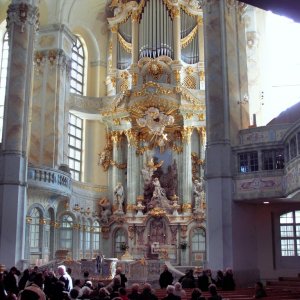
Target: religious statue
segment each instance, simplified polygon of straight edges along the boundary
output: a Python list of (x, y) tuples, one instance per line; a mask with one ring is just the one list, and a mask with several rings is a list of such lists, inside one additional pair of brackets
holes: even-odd
[(100, 211), (100, 221), (103, 223), (108, 223), (111, 215), (112, 214), (110, 201), (105, 197), (104, 197), (99, 200)]
[(147, 184), (151, 182), (152, 176), (154, 172), (155, 171), (160, 167), (161, 167), (164, 162), (165, 161), (160, 161), (159, 163), (155, 163), (153, 158), (151, 158), (146, 161), (144, 169), (141, 171), (145, 183)]
[(199, 180), (195, 180), (194, 183), (193, 191), (195, 204), (194, 209), (197, 212), (199, 212), (201, 208), (202, 202), (204, 198), (204, 187), (202, 179), (200, 178)]
[(152, 197), (150, 202), (148, 206), (149, 208), (153, 208), (158, 207), (162, 208), (168, 212), (169, 213), (173, 212), (172, 211), (172, 206), (169, 200), (166, 196), (166, 192), (164, 188), (162, 188), (159, 179), (156, 177), (155, 177), (152, 182), (154, 189)]
[(115, 188), (114, 191), (114, 198), (115, 202), (118, 206), (118, 212), (123, 212), (124, 195), (124, 190), (123, 185), (119, 182)]

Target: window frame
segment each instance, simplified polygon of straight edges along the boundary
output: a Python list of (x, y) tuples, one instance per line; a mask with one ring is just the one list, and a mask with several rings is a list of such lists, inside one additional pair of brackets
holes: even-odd
[(293, 210), (295, 211), (290, 211), (280, 215), (279, 218), (279, 227), (280, 247), (280, 257), (300, 257), (300, 210)]

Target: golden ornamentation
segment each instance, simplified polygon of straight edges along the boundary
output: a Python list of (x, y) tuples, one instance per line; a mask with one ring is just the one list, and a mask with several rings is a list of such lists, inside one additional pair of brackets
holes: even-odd
[(73, 229), (76, 230), (80, 230), (81, 226), (80, 224), (73, 224)]
[(135, 205), (133, 204), (128, 204), (126, 208), (127, 213), (128, 212), (132, 212), (135, 211)]
[(184, 116), (184, 118), (185, 120), (189, 120), (193, 118), (194, 117), (194, 113), (186, 113)]
[(99, 158), (98, 159), (98, 165), (102, 165), (104, 171), (107, 171), (110, 165), (110, 163), (112, 159), (112, 152), (113, 148), (111, 142), (109, 133), (108, 135), (107, 133), (106, 138), (107, 142), (105, 147), (103, 151), (99, 154), (98, 153)]
[(185, 71), (187, 75), (191, 75), (194, 71), (194, 68), (190, 66), (186, 68)]
[(127, 53), (131, 53), (132, 51), (132, 44), (128, 42), (123, 38), (119, 32), (118, 33), (118, 40), (120, 44)]
[(205, 72), (204, 71), (200, 71), (199, 73), (200, 81), (204, 81), (205, 79)]
[(132, 129), (130, 129), (126, 131), (125, 130), (125, 134), (127, 137), (128, 142), (130, 146), (132, 146), (137, 147), (138, 145), (138, 135), (136, 131), (131, 128)]
[(129, 77), (129, 76), (128, 72), (124, 71), (126, 72), (122, 72), (120, 76), (121, 76), (122, 79), (128, 79)]
[(135, 11), (131, 14), (132, 22), (137, 22), (138, 24), (140, 17), (140, 13), (136, 11)]
[(199, 134), (201, 143), (204, 143), (206, 138), (206, 128), (204, 127), (200, 127), (198, 128), (197, 129), (197, 130)]
[(110, 77), (110, 81), (113, 87), (115, 88), (116, 86), (116, 77), (112, 76)]
[(127, 163), (117, 163), (117, 162), (112, 160), (110, 163), (111, 165), (117, 167), (119, 169), (126, 169), (127, 167)]
[(120, 89), (123, 94), (125, 92), (128, 91), (129, 87), (129, 83), (128, 80), (123, 80), (120, 86)]
[(198, 120), (200, 121), (204, 121), (205, 120), (205, 116), (204, 113), (202, 113), (198, 115)]
[(191, 137), (194, 127), (184, 127), (181, 131), (182, 139), (184, 143), (190, 143), (191, 139)]
[(146, 266), (148, 264), (145, 258), (142, 258), (137, 262), (144, 266)]
[(112, 131), (111, 134), (111, 139), (114, 144), (119, 144), (121, 142), (122, 136), (122, 131)]
[(58, 222), (54, 222), (54, 228), (56, 229), (60, 228), (60, 223)]
[(190, 75), (189, 75), (185, 77), (183, 81), (183, 85), (187, 88), (192, 89), (196, 89), (196, 80), (194, 76)]
[[(186, 14), (192, 17), (199, 15), (199, 13), (202, 13), (202, 11), (198, 1), (190, 0), (188, 1), (187, 1), (183, 4), (188, 4), (191, 8), (188, 9), (185, 5), (181, 4), (180, 7)], [(192, 13), (191, 11), (192, 8)], [(201, 17), (200, 15), (199, 17)]]
[(189, 203), (183, 203), (182, 206), (182, 211), (185, 212), (190, 212), (192, 209), (192, 205)]
[(121, 123), (121, 119), (117, 118), (119, 119), (113, 119), (114, 126), (115, 125), (120, 125)]
[(200, 177), (199, 172), (199, 166), (203, 166), (204, 164), (204, 160), (200, 159), (199, 158), (197, 154), (198, 153), (193, 152), (191, 153), (192, 169), (192, 181), (199, 180)]
[(137, 73), (133, 73), (132, 76), (132, 82), (133, 86), (136, 86), (138, 82), (138, 74)]
[(185, 48), (192, 42), (196, 35), (198, 30), (198, 26), (196, 25), (188, 35), (181, 39), (181, 48)]
[(180, 70), (174, 70), (173, 72), (176, 84), (179, 84), (180, 82)]
[(27, 224), (31, 224), (32, 220), (32, 217), (28, 216), (26, 216), (26, 222)]
[(43, 52), (37, 51), (35, 53), (34, 62), (37, 67), (40, 67), (42, 63), (45, 59), (45, 56)]
[(166, 215), (166, 213), (162, 208), (157, 207), (153, 208), (153, 209), (149, 211), (149, 215), (153, 216), (151, 217), (157, 217), (155, 218), (161, 217)]
[(118, 27), (119, 26), (115, 25), (110, 28), (112, 33), (117, 33), (118, 31)]
[(43, 218), (39, 219), (39, 224), (42, 225), (46, 225), (47, 223), (47, 219)]
[(148, 72), (153, 78), (158, 79), (160, 78), (163, 73), (161, 65), (160, 66), (157, 62), (153, 61), (151, 62), (150, 63), (148, 67)]
[(56, 50), (50, 50), (48, 53), (48, 59), (51, 65), (53, 66), (56, 60), (58, 53), (58, 51)]
[(183, 147), (181, 146), (177, 146), (179, 145), (174, 144), (172, 148), (172, 150), (176, 152), (178, 154), (183, 152)]

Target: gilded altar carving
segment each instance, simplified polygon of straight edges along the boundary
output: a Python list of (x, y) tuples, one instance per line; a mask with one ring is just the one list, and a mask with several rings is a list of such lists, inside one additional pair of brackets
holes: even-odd
[(192, 167), (192, 180), (194, 181), (199, 179), (200, 178), (199, 171), (199, 166), (203, 166), (204, 164), (204, 160), (200, 159), (199, 158), (197, 154), (198, 153), (193, 152), (191, 153)]
[(192, 209), (192, 204), (188, 203), (184, 203), (183, 205), (182, 203), (182, 211), (185, 212), (190, 212)]
[(181, 131), (182, 139), (184, 143), (190, 143), (191, 139), (191, 137), (194, 127), (190, 127), (191, 126), (187, 127), (184, 127)]

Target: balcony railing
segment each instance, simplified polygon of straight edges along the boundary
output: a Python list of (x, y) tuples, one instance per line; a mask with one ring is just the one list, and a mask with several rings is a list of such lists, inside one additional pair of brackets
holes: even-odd
[(40, 189), (49, 190), (55, 193), (60, 194), (67, 195), (65, 196), (71, 195), (71, 175), (63, 171), (49, 168), (40, 168), (29, 166), (28, 169), (28, 183), (29, 187), (37, 187)]

